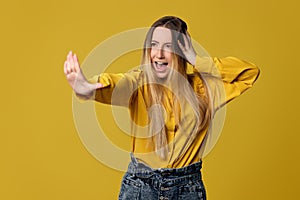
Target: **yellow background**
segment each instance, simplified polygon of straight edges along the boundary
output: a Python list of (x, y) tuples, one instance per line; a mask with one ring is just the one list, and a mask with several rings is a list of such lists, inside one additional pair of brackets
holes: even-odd
[(176, 15), (187, 21), (193, 38), (205, 47), (210, 55), (219, 57), (231, 55), (256, 63), (261, 68), (261, 76), (253, 88), (228, 105), (225, 126), (219, 141), (213, 150), (204, 160), (203, 174), (209, 200), (300, 199), (299, 122), (299, 79), (300, 67), (297, 59), (299, 55), (299, 3), (295, 0), (276, 1), (268, 0), (216, 0), (130, 1), (58, 1), (20, 0), (16, 1), (2, 1), (0, 9), (1, 43), (1, 101), (0, 108), (1, 112), (0, 141), (1, 154), (0, 175), (0, 199), (61, 200), (69, 199), (76, 200), (116, 199), (122, 174), (103, 165), (90, 155), (82, 144), (75, 129), (72, 114), (72, 92), (65, 79), (63, 72), (63, 62), (69, 50), (76, 52), (82, 61), (94, 47), (107, 38), (122, 31), (139, 27), (149, 26), (156, 19), (166, 14)]

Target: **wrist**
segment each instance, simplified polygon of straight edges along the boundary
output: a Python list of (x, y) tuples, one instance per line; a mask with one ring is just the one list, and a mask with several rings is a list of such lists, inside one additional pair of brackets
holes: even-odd
[(75, 91), (76, 95), (77, 96), (82, 99), (86, 100), (90, 99), (94, 96), (95, 90), (94, 86), (92, 86), (94, 85), (88, 82), (85, 82), (83, 85), (82, 89), (78, 90), (80, 91)]
[(196, 54), (192, 56), (190, 61), (191, 65), (195, 66), (196, 64), (196, 59), (197, 55)]

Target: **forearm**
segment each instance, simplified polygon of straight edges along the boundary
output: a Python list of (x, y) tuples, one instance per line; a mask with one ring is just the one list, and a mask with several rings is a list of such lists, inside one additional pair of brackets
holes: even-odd
[(122, 105), (128, 105), (128, 101), (130, 97), (133, 92), (137, 87), (136, 82), (138, 78), (140, 71), (131, 71), (133, 72), (125, 73), (120, 73), (116, 74), (112, 73), (104, 73), (95, 76), (88, 80), (92, 83), (100, 83), (102, 84), (102, 88), (95, 91), (92, 97), (94, 100), (103, 103), (107, 104)]
[(218, 68), (215, 64), (216, 64), (214, 59), (211, 57), (205, 56), (207, 57), (201, 57), (197, 55), (194, 60), (194, 65), (193, 65), (197, 70), (200, 73), (208, 74), (213, 76), (216, 77), (220, 77), (220, 72)]

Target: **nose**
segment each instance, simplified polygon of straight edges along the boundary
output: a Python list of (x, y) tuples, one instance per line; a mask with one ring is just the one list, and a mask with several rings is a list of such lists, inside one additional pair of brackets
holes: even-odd
[(156, 57), (159, 58), (164, 58), (164, 50), (161, 48), (157, 48), (156, 53)]

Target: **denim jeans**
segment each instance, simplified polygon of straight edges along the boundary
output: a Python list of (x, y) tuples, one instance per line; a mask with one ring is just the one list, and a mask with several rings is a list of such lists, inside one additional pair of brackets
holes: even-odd
[(131, 161), (128, 167), (128, 169), (123, 178), (119, 196), (119, 200), (188, 200), (206, 200), (206, 193), (202, 179), (200, 170), (202, 165), (201, 161), (182, 168), (166, 168), (154, 169), (144, 164), (137, 161), (135, 157), (131, 153)]

